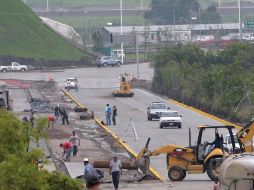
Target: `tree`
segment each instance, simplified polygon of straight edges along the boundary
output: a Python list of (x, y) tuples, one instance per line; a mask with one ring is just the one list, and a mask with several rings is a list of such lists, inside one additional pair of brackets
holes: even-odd
[(94, 45), (93, 49), (96, 51), (102, 50), (100, 49), (103, 48), (103, 42), (102, 35), (100, 31), (97, 31), (92, 34), (92, 38)]
[(218, 14), (217, 9), (215, 5), (212, 5), (208, 7), (205, 11), (200, 14), (199, 19), (200, 17), (200, 22), (205, 24), (216, 23), (221, 23), (221, 17), (219, 13)]
[(75, 190), (82, 190), (83, 188), (80, 182), (72, 179), (64, 175), (57, 172), (49, 173), (43, 170), (39, 170), (37, 164), (36, 160), (43, 160), (44, 156), (40, 149), (33, 149), (28, 152), (27, 147), (31, 139), (35, 139), (37, 141), (45, 136), (45, 132), (44, 131), (46, 123), (46, 118), (40, 118), (36, 121), (36, 125), (33, 129), (29, 124), (22, 123), (15, 114), (5, 111), (0, 111), (0, 190), (5, 190), (9, 189), (18, 190), (59, 190), (57, 189), (68, 190), (70, 189)]
[(229, 46), (224, 50), (220, 52), (216, 55), (211, 52), (205, 53), (197, 46), (190, 44), (164, 48), (155, 55), (153, 65), (155, 72), (152, 86), (153, 90), (164, 95), (193, 106), (203, 109), (214, 114), (218, 114), (222, 117), (228, 117), (244, 121), (253, 115), (253, 110), (249, 109), (241, 114), (242, 113), (234, 113), (235, 108), (243, 97), (245, 96), (246, 92), (250, 92), (250, 102), (253, 102), (254, 95), (253, 90), (254, 92), (254, 58), (253, 60), (254, 48), (250, 44), (242, 43), (237, 43)]
[(198, 11), (200, 6), (198, 2), (195, 0), (152, 0), (151, 5), (151, 10), (145, 12), (144, 17), (149, 20), (156, 24), (175, 24), (173, 23), (179, 24), (188, 23), (189, 25), (191, 17), (195, 15)]
[(26, 151), (27, 147), (27, 140), (24, 128), (26, 127), (19, 121), (15, 115), (5, 111), (0, 111), (0, 162), (3, 161), (8, 154), (15, 154), (18, 156), (22, 156), (22, 154)]

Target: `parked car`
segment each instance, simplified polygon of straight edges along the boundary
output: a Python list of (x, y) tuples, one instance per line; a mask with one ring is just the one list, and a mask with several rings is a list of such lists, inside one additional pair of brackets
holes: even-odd
[(68, 78), (65, 83), (65, 89), (78, 89), (78, 80), (75, 78)]
[(162, 113), (168, 111), (169, 108), (167, 108), (166, 104), (162, 102), (152, 102), (147, 109), (147, 117), (149, 121), (150, 121), (155, 118), (158, 119), (161, 117)]
[(159, 124), (160, 128), (166, 127), (170, 126), (168, 127), (174, 127), (172, 126), (176, 127), (181, 128), (182, 124), (181, 115), (179, 115), (177, 111), (165, 111), (167, 112), (163, 112), (159, 120)]
[(23, 72), (27, 70), (28, 70), (28, 69), (27, 65), (20, 65), (20, 64), (16, 62), (12, 62), (11, 65), (7, 66), (9, 65), (5, 66), (0, 66), (0, 71), (4, 72), (11, 71), (19, 71)]
[(119, 66), (121, 65), (121, 61), (119, 59), (108, 56), (101, 56), (103, 57), (99, 57), (96, 61), (96, 65), (99, 67), (104, 66), (104, 67), (109, 66)]

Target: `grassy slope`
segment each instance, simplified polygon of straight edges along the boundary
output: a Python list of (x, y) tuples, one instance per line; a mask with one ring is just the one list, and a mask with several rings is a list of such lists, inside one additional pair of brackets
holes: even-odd
[(23, 4), (21, 0), (0, 0), (0, 45), (0, 55), (10, 55), (31, 58), (39, 58), (61, 60), (79, 60), (84, 54), (74, 47), (58, 36), (52, 31), (42, 24), (41, 20), (25, 5)]

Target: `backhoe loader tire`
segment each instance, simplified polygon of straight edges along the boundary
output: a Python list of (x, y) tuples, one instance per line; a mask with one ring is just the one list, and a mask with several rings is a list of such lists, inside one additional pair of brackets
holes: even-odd
[(206, 165), (207, 174), (209, 178), (210, 178), (213, 182), (217, 176), (218, 178), (218, 171), (219, 167), (215, 167), (217, 166), (213, 165), (217, 163), (214, 163), (214, 159), (218, 158), (216, 157), (212, 157), (214, 158), (209, 159)]
[(179, 181), (183, 180), (186, 176), (186, 171), (181, 168), (177, 166), (174, 166), (170, 168), (168, 172), (168, 176), (171, 181)]

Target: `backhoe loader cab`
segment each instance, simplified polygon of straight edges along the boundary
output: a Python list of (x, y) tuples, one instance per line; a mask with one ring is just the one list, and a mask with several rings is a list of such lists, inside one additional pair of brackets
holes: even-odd
[(113, 96), (116, 97), (133, 97), (134, 93), (132, 92), (131, 83), (131, 79), (130, 75), (125, 73), (126, 74), (120, 74), (119, 81), (120, 79), (120, 90), (114, 91), (112, 93)]
[(190, 145), (186, 147), (170, 144), (159, 148), (153, 151), (148, 150), (148, 146), (150, 139), (147, 143), (146, 147), (142, 150), (138, 156), (139, 159), (144, 155), (148, 158), (152, 156), (156, 156), (163, 153), (167, 153), (167, 162), (168, 176), (170, 180), (175, 181), (179, 181), (184, 179), (187, 171), (190, 174), (199, 174), (207, 172), (208, 175), (212, 180), (219, 175), (219, 167), (223, 160), (224, 151), (223, 144), (223, 135), (229, 134), (231, 140), (234, 153), (239, 153), (242, 149), (240, 150), (236, 148), (233, 133), (234, 126), (198, 126), (199, 132), (197, 144), (191, 147), (191, 140), (189, 137)]
[[(198, 127), (199, 131), (199, 136), (198, 136), (196, 156), (198, 161), (201, 162), (211, 157), (211, 153), (213, 153), (213, 155), (218, 155), (221, 151), (223, 156), (223, 150), (228, 151), (224, 149), (224, 138), (228, 133), (232, 146), (232, 153), (239, 153), (239, 151), (240, 151), (238, 147), (236, 147), (235, 137), (233, 133), (234, 127), (235, 126), (200, 126)], [(214, 154), (214, 151), (216, 151), (216, 154)]]

